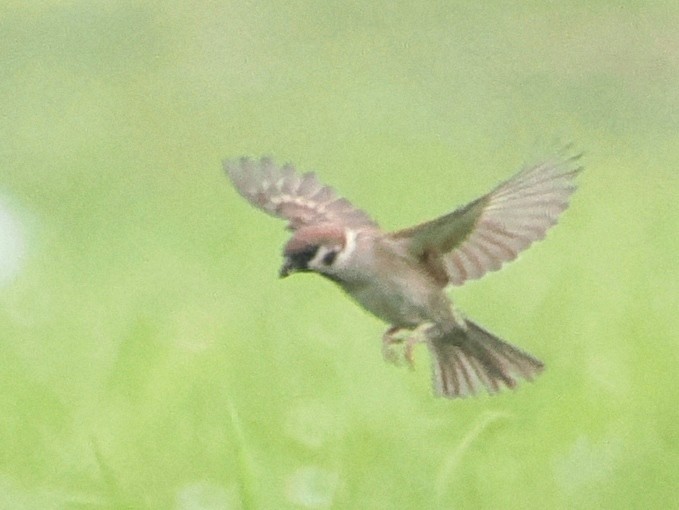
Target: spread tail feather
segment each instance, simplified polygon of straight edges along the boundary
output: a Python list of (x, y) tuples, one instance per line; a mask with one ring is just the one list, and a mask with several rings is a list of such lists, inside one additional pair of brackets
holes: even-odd
[(430, 340), (429, 344), (433, 357), (433, 374), (435, 390), (439, 395), (448, 398), (457, 398), (475, 395), (484, 386), (490, 395), (496, 393), (504, 387), (515, 388), (518, 379), (533, 380), (544, 368), (543, 363), (529, 354), (507, 343), (470, 321), (466, 321), (466, 329), (457, 328), (442, 337)]

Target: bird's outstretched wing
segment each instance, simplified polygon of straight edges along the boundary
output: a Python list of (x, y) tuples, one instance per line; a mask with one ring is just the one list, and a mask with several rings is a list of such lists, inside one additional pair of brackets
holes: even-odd
[(529, 247), (533, 242), (544, 238), (548, 229), (556, 223), (559, 215), (567, 208), (569, 198), (576, 188), (574, 178), (583, 169), (578, 163), (579, 156), (548, 160), (539, 164), (527, 167), (480, 198), (440, 218), (406, 229), (391, 234), (392, 238), (405, 244), (410, 253), (424, 261), (440, 265), (447, 275), (449, 284), (460, 285), (467, 280), (479, 278), (487, 272), (499, 269), (503, 264), (516, 258), (519, 252)]
[(242, 158), (238, 160), (224, 161), (224, 168), (238, 192), (252, 204), (271, 215), (287, 220), (289, 229), (295, 230), (304, 226), (326, 223), (339, 223), (353, 228), (368, 227), (377, 227), (376, 223), (363, 211), (354, 207), (349, 201), (338, 196), (334, 189), (319, 182), (314, 173), (298, 174), (291, 165), (279, 166), (267, 157), (257, 160)]

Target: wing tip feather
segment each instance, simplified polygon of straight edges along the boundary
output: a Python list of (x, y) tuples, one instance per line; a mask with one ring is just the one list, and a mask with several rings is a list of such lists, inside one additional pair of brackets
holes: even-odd
[(332, 187), (323, 185), (317, 178), (314, 172), (299, 174), (290, 162), (280, 166), (268, 155), (257, 158), (245, 156), (233, 159), (223, 159), (222, 168), (240, 195), (253, 205), (270, 214), (288, 220), (289, 227), (295, 229), (308, 224), (332, 221), (345, 223), (349, 226), (377, 228), (377, 224), (362, 210), (354, 207), (349, 201), (340, 197)]

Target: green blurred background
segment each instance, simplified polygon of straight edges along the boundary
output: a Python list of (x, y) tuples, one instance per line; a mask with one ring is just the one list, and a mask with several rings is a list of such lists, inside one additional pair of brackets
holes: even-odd
[[(503, 2), (402, 2), (4, 1), (0, 15), (0, 508), (356, 509), (678, 508), (679, 458), (677, 371), (679, 211), (679, 5), (675, 2)], [(381, 324), (353, 304), (328, 282), (309, 275), (277, 280), (284, 225), (252, 209), (233, 190), (221, 171), (222, 158), (267, 154), (318, 174), (391, 230), (425, 220), (477, 196), (528, 162), (571, 140), (585, 155), (579, 190), (557, 229), (502, 272), (454, 291), (456, 301), (470, 317), (544, 360), (549, 368), (537, 382), (500, 396), (453, 401), (432, 398), (427, 349), (416, 350), (417, 371), (384, 365), (380, 352)]]

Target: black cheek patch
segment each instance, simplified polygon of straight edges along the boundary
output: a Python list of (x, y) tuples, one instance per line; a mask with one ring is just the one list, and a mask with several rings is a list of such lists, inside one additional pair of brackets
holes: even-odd
[(329, 251), (323, 258), (322, 260), (323, 264), (327, 266), (331, 265), (334, 261), (336, 257), (338, 252), (336, 251)]
[(304, 271), (308, 271), (308, 265), (309, 261), (313, 259), (316, 255), (318, 247), (315, 247), (290, 255), (293, 265), (297, 270)]

